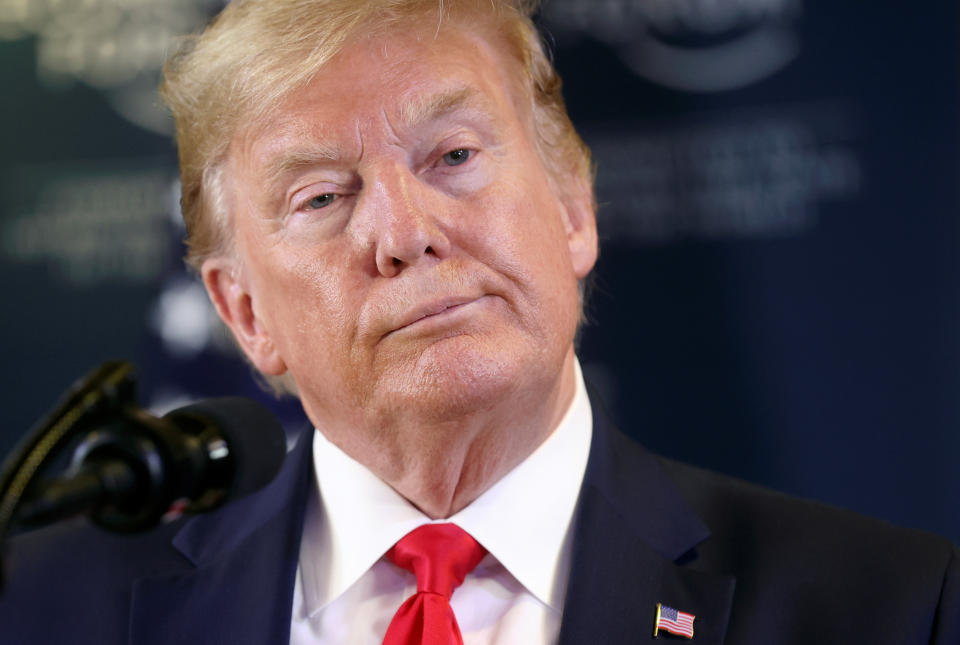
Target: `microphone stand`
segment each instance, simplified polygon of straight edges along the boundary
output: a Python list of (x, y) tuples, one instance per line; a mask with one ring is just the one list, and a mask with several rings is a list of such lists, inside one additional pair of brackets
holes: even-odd
[[(136, 531), (155, 525), (168, 509), (161, 491), (166, 486), (162, 466), (164, 457), (151, 437), (163, 433), (162, 422), (135, 408), (136, 381), (133, 365), (123, 361), (110, 361), (95, 369), (71, 388), (52, 412), (39, 422), (17, 446), (0, 469), (0, 550), (14, 526), (32, 528), (94, 507), (93, 521), (105, 528), (117, 531)], [(62, 453), (62, 448), (84, 433), (89, 434), (77, 448), (71, 465), (71, 476), (38, 482), (38, 477), (50, 463)], [(0, 551), (0, 591), (4, 583), (3, 559)]]

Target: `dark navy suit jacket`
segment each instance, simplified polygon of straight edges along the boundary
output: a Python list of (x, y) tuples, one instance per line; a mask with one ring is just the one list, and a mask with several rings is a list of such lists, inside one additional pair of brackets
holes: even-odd
[[(570, 576), (559, 645), (651, 643), (657, 602), (696, 615), (694, 644), (916, 644), (960, 645), (960, 554), (947, 540), (783, 495), (651, 455), (595, 412), (593, 442), (577, 514)], [(311, 481), (310, 440), (300, 440), (277, 479), (265, 489), (212, 513), (181, 521), (141, 536), (115, 536), (77, 522), (35, 532), (13, 542), (7, 554), (10, 583), (0, 599), (0, 644), (126, 645), (195, 644), (263, 645), (288, 642), (303, 509)]]

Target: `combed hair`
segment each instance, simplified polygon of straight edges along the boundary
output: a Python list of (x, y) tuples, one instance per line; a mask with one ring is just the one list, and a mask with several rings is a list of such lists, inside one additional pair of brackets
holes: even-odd
[[(187, 231), (187, 264), (198, 272), (206, 259), (233, 253), (229, 206), (223, 174), (230, 145), (240, 131), (261, 121), (297, 90), (303, 88), (353, 38), (433, 20), (439, 29), (451, 20), (469, 20), (469, 26), (483, 26), (504, 44), (518, 63), (518, 76), (529, 98), (536, 146), (554, 191), (559, 194), (585, 187), (593, 200), (593, 170), (589, 151), (571, 124), (561, 95), (561, 80), (554, 69), (531, 18), (540, 0), (233, 0), (203, 32), (184, 38), (165, 66), (160, 92), (175, 120), (181, 179), (181, 208)], [(290, 375), (260, 375), (276, 395), (298, 393)], [(583, 317), (584, 283), (580, 283), (581, 321)]]
[(233, 0), (203, 32), (184, 38), (166, 64), (160, 93), (174, 115), (182, 186), (181, 208), (187, 230), (187, 263), (197, 271), (207, 258), (232, 252), (232, 240), (229, 207), (222, 174), (229, 147), (239, 130), (264, 118), (294, 92), (306, 85), (353, 37), (416, 22), (435, 21), (438, 31), (445, 22), (458, 18), (471, 18), (493, 26), (519, 63), (519, 74), (530, 96), (537, 149), (556, 191), (568, 190), (570, 176), (579, 180), (593, 193), (593, 172), (589, 151), (572, 126), (563, 103), (560, 80), (551, 63), (531, 18), (540, 0)]

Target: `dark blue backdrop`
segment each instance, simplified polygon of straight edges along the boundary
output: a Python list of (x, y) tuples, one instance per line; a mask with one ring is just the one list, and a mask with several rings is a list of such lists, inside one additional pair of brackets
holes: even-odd
[[(586, 370), (625, 429), (663, 453), (770, 485), (960, 539), (960, 468), (960, 288), (957, 178), (960, 171), (960, 10), (952, 0), (925, 3), (922, 12), (877, 2), (807, 3), (796, 0), (689, 2), (553, 0), (543, 12), (572, 116), (596, 155), (603, 247), (580, 353)], [(180, 269), (174, 151), (163, 129), (169, 127), (151, 94), (168, 35), (200, 23), (214, 2), (177, 0), (161, 7), (89, 5), (86, 15), (33, 2), (25, 15), (0, 16), (0, 121), (0, 262), (4, 277), (2, 388), (7, 412), (0, 448), (4, 453), (76, 377), (108, 357), (129, 357), (142, 368), (143, 400), (161, 409), (191, 397), (238, 392), (262, 396), (210, 317), (201, 292)], [(295, 403), (278, 408), (291, 425), (300, 418)]]

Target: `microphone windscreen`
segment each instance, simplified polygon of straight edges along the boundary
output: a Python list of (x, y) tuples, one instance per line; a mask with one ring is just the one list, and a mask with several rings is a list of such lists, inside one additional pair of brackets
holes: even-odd
[(234, 465), (233, 477), (227, 496), (231, 499), (248, 494), (263, 487), (278, 474), (286, 454), (286, 437), (281, 423), (265, 405), (251, 399), (240, 397), (223, 397), (203, 400), (174, 410), (164, 416), (176, 424), (178, 417), (199, 417), (216, 426), (226, 442)]

